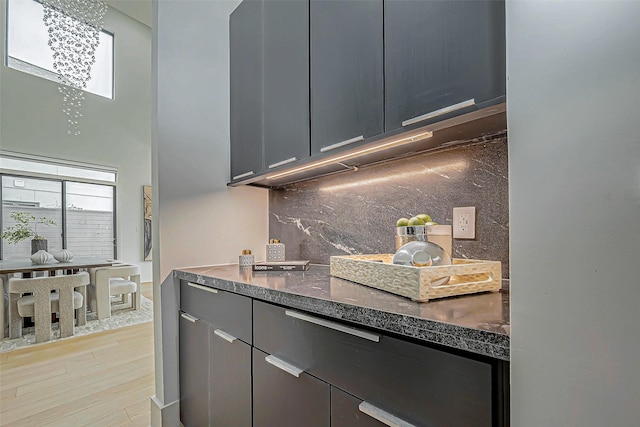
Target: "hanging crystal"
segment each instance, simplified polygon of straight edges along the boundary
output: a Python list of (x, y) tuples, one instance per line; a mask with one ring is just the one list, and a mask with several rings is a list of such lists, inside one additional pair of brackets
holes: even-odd
[(63, 97), (63, 111), (68, 119), (68, 134), (80, 135), (79, 120), (82, 116), (81, 109), (84, 98), (84, 91), (90, 78), (91, 68), (95, 62), (95, 53), (99, 43), (99, 37), (103, 27), (103, 23), (108, 7), (104, 2), (97, 0), (42, 0), (44, 11), (44, 23), (48, 27), (49, 39), (48, 43), (53, 52), (53, 68), (58, 74), (60, 82), (59, 90)]

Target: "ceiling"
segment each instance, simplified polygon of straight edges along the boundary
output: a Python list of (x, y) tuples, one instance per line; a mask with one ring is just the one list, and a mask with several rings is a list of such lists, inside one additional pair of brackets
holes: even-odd
[(152, 0), (104, 0), (108, 5), (135, 19), (149, 27), (152, 27)]

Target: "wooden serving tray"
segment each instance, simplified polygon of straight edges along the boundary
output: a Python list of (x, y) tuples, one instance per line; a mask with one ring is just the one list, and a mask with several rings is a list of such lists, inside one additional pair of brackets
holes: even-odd
[[(392, 263), (393, 254), (371, 254), (367, 255), (330, 256), (330, 275), (410, 298), (415, 301), (424, 302), (438, 298), (489, 291), (498, 291), (501, 287), (501, 263), (497, 261), (490, 261), (463, 259), (452, 259), (452, 265), (421, 267), (397, 265)], [(442, 282), (441, 278), (450, 277), (448, 282), (438, 286), (434, 283)]]

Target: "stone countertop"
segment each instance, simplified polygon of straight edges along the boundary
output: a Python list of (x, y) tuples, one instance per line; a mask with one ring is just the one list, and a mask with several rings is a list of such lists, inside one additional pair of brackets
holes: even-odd
[(277, 272), (255, 272), (235, 265), (181, 268), (174, 270), (174, 277), (195, 283), (322, 315), (428, 342), (508, 361), (510, 344), (509, 331), (509, 291), (504, 291), (438, 299), (423, 303), (414, 302), (407, 298), (331, 276), (327, 265), (311, 265), (307, 271)]

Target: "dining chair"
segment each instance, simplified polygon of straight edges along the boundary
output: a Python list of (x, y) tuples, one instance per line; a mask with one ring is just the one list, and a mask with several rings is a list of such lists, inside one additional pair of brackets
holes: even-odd
[[(10, 338), (16, 338), (22, 336), (22, 317), (34, 317), (36, 342), (42, 342), (51, 340), (51, 313), (55, 312), (59, 313), (60, 338), (74, 335), (74, 310), (82, 311), (85, 307), (84, 287), (89, 284), (89, 275), (86, 271), (74, 274), (47, 277), (25, 278), (10, 278), (8, 282), (9, 302), (9, 310)], [(86, 317), (78, 313), (78, 327), (86, 323)]]
[(123, 302), (128, 303), (127, 295), (131, 295), (131, 308), (139, 311), (141, 302), (140, 271), (140, 267), (136, 265), (124, 264), (117, 264), (111, 267), (101, 267), (90, 270), (90, 284), (88, 290), (89, 309), (97, 314), (98, 320), (103, 320), (111, 316), (111, 296), (123, 295)]
[[(129, 304), (129, 295), (131, 294), (125, 293), (124, 293), (120, 295), (120, 299), (116, 300), (112, 299), (111, 301), (112, 303), (114, 302), (122, 304)], [(129, 265), (120, 260), (114, 259), (106, 259), (107, 262), (111, 262), (112, 266), (116, 266)], [(91, 279), (91, 268), (90, 271), (90, 283), (94, 283)]]

